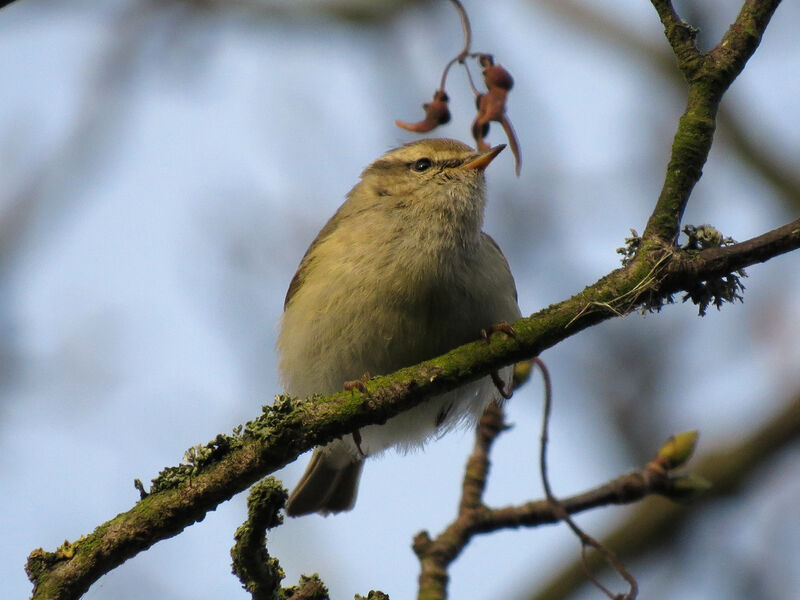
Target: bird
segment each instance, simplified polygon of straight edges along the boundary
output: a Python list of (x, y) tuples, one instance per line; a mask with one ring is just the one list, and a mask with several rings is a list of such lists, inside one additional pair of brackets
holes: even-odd
[[(454, 139), (433, 138), (415, 141), (390, 150), (367, 166), (343, 203), (311, 243), (288, 287), (276, 345), (279, 374), (285, 393), (298, 397), (339, 392), (346, 383), (371, 375), (382, 375), (430, 359), (477, 338), (499, 323), (512, 323), (521, 316), (514, 279), (507, 261), (496, 242), (482, 230), (486, 201), (484, 170), (505, 147), (501, 144), (482, 153)], [(315, 513), (327, 515), (353, 509), (365, 458), (393, 447), (407, 452), (461, 425), (475, 425), (487, 404), (511, 386), (511, 366), (487, 377), (433, 397), (379, 425), (371, 425), (315, 449), (305, 472), (288, 498), (286, 513), (292, 517)]]

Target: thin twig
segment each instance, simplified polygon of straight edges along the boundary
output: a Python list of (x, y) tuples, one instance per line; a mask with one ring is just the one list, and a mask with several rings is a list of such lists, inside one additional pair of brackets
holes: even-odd
[[(460, 0), (450, 0), (458, 12), (460, 16), (464, 38), (464, 46), (459, 54), (448, 62), (443, 72), (439, 89), (444, 90), (447, 76), (451, 66), (457, 62), (461, 64), (468, 55), (469, 57), (471, 42), (471, 28), (467, 13)], [(472, 80), (470, 75), (470, 83), (472, 84)], [(476, 86), (472, 85), (473, 91)]]
[(580, 540), (582, 545), (581, 552), (582, 561), (588, 578), (612, 600), (620, 597), (603, 586), (591, 572), (586, 561), (586, 548), (591, 547), (600, 552), (607, 561), (629, 584), (629, 592), (621, 597), (627, 600), (632, 600), (637, 597), (638, 587), (635, 579), (611, 550), (583, 531), (574, 521), (561, 503), (552, 492), (547, 473), (547, 460), (546, 456), (549, 426), (552, 404), (552, 386), (549, 372), (544, 362), (536, 356), (533, 361), (540, 369), (544, 378), (545, 392), (542, 428), (540, 442), (540, 468), (541, 478), (546, 497), (555, 512), (570, 528)]
[(682, 20), (674, 9), (670, 0), (652, 0), (653, 5), (657, 12), (665, 30), (665, 35), (677, 58), (679, 67), (686, 80), (691, 80), (696, 71), (702, 67), (705, 55), (698, 50), (695, 44), (696, 29)]
[[(559, 500), (554, 498), (549, 485), (545, 480), (545, 489), (549, 493), (547, 498), (515, 506), (492, 508), (486, 506), (482, 500), (489, 473), (489, 454), (492, 444), (499, 434), (507, 428), (501, 406), (491, 402), (478, 424), (473, 452), (468, 461), (463, 481), (461, 500), (456, 518), (433, 540), (425, 530), (414, 537), (413, 549), (420, 562), (418, 599), (441, 600), (447, 596), (448, 568), (475, 536), (512, 528), (533, 527), (548, 523), (567, 522), (582, 540), (582, 553), (588, 547), (594, 547), (623, 573), (627, 573), (613, 555), (606, 557), (607, 551), (595, 540), (577, 528), (568, 515), (602, 506), (635, 502), (651, 494), (658, 494), (668, 497), (686, 497), (686, 489), (680, 485), (681, 479), (672, 477), (667, 470), (647, 468), (629, 473), (583, 493)], [(546, 409), (549, 418), (552, 394), (549, 375), (540, 359), (533, 359), (534, 363), (540, 366), (545, 377)], [(589, 571), (588, 579), (596, 580)], [(634, 598), (630, 594), (619, 598)], [(632, 584), (635, 591), (635, 580)]]
[[(668, 264), (673, 254), (671, 251), (664, 251), (661, 256), (655, 263), (647, 274), (631, 289), (607, 302), (598, 302), (596, 301), (588, 302), (579, 313), (574, 316), (565, 326), (566, 329), (586, 313), (593, 306), (599, 307), (608, 311), (617, 316), (623, 316), (629, 313), (632, 307), (638, 306), (640, 296), (647, 291), (647, 289), (658, 285), (661, 274), (662, 268)], [(614, 307), (618, 305), (624, 304), (620, 301), (630, 296), (634, 296), (627, 302), (626, 306)]]
[(420, 561), (420, 569), (418, 599), (445, 599), (448, 580), (447, 567), (460, 553), (476, 532), (475, 527), (480, 520), (480, 515), (488, 510), (482, 502), (489, 471), (489, 455), (492, 444), (501, 432), (507, 429), (502, 408), (497, 402), (491, 402), (487, 407), (477, 425), (475, 443), (465, 469), (462, 487), (462, 493), (456, 519), (433, 541), (427, 532), (420, 532), (414, 539), (413, 548)]
[[(711, 481), (712, 487), (688, 503), (657, 502), (640, 504), (625, 520), (604, 536), (604, 542), (623, 555), (640, 560), (655, 552), (660, 553), (667, 552), (682, 534), (686, 525), (716, 502), (729, 500), (741, 492), (752, 478), (757, 477), (770, 462), (796, 445), (800, 439), (800, 389), (781, 409), (775, 412), (766, 423), (732, 445), (726, 444), (696, 459), (691, 472)], [(536, 600), (555, 600), (570, 597), (584, 584), (583, 569), (579, 560), (552, 574), (546, 584), (536, 583), (538, 591), (530, 596)], [(590, 558), (589, 562), (595, 573), (605, 568), (605, 564), (595, 556)], [(760, 398), (757, 393), (754, 402)]]

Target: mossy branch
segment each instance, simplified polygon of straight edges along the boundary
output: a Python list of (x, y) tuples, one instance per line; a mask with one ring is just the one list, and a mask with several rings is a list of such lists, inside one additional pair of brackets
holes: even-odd
[(242, 430), (231, 436), (220, 435), (211, 443), (193, 451), (191, 463), (165, 469), (153, 483), (150, 493), (127, 511), (99, 526), (95, 531), (54, 552), (32, 551), (26, 568), (34, 585), (33, 598), (64, 599), (80, 597), (95, 580), (137, 553), (203, 519), (206, 513), (267, 475), (283, 467), (305, 451), (367, 425), (381, 422), (420, 403), (423, 399), (485, 376), (500, 367), (537, 355), (561, 341), (606, 319), (623, 315), (709, 277), (745, 267), (800, 247), (800, 219), (744, 243), (696, 252), (656, 249), (647, 254), (644, 250), (629, 266), (616, 270), (574, 296), (514, 323), (517, 337), (493, 336), (489, 344), (482, 340), (467, 344), (435, 359), (366, 382), (367, 394), (355, 390), (303, 401), (282, 397)]
[(284, 600), (287, 596), (279, 587), (285, 575), (276, 558), (269, 556), (266, 546), (266, 531), (282, 524), (283, 518), (280, 512), (284, 507), (288, 494), (277, 479), (269, 477), (255, 484), (251, 489), (248, 499), (248, 518), (237, 530), (234, 537), (236, 541), (231, 551), (233, 573), (239, 578), (243, 586), (251, 595), (252, 600)]
[(248, 518), (237, 530), (234, 537), (236, 541), (231, 551), (233, 573), (239, 578), (243, 586), (251, 595), (252, 600), (329, 600), (327, 588), (316, 574), (311, 576), (301, 576), (299, 584), (288, 588), (281, 588), (281, 582), (286, 576), (277, 559), (269, 555), (266, 545), (266, 531), (282, 524), (284, 519), (280, 511), (284, 509), (288, 494), (279, 481), (269, 476), (255, 484), (251, 489), (248, 498)]
[[(598, 37), (605, 43), (618, 47), (630, 58), (642, 61), (648, 69), (656, 69), (663, 79), (683, 91), (686, 83), (686, 77), (676, 66), (676, 61), (671, 46), (667, 48), (642, 35), (641, 31), (625, 26), (611, 11), (577, 0), (538, 0), (537, 4), (546, 6), (553, 14), (565, 20), (568, 26), (578, 28), (588, 35)], [(763, 135), (754, 122), (752, 108), (741, 104), (733, 105), (723, 102), (719, 108), (716, 119), (718, 131), (725, 136), (728, 149), (743, 162), (743, 166), (768, 182), (792, 209), (800, 207), (800, 178), (793, 168), (779, 160), (773, 147), (763, 144)]]
[(716, 126), (716, 117), (723, 94), (742, 70), (759, 45), (763, 33), (780, 0), (747, 0), (733, 23), (715, 48), (707, 53), (700, 52), (694, 45), (694, 29), (681, 20), (669, 0), (651, 0), (665, 28), (665, 34), (676, 56), (679, 68), (689, 85), (687, 105), (673, 140), (671, 155), (660, 195), (643, 235), (644, 240), (654, 240), (660, 243), (671, 244), (677, 239), (682, 217), (692, 190), (700, 178), (711, 147)]
[(33, 598), (68, 599), (80, 597), (100, 576), (161, 540), (176, 535), (224, 501), (288, 463), (307, 450), (369, 424), (380, 423), (432, 396), (484, 376), (500, 367), (533, 357), (568, 337), (605, 320), (644, 307), (659, 307), (671, 294), (800, 247), (800, 220), (740, 244), (697, 251), (681, 251), (674, 244), (688, 197), (701, 174), (712, 141), (717, 109), (722, 95), (755, 50), (768, 21), (777, 6), (778, 0), (748, 0), (719, 46), (698, 58), (676, 25), (670, 3), (653, 0), (666, 27), (671, 46), (682, 48), (677, 59), (697, 62), (681, 66), (682, 72), (691, 74), (688, 105), (678, 127), (665, 182), (635, 258), (576, 295), (515, 323), (516, 339), (496, 335), (489, 344), (482, 341), (465, 345), (440, 357), (367, 382), (365, 394), (354, 390), (303, 402), (283, 397), (241, 431), (231, 436), (220, 435), (209, 445), (196, 447), (189, 455), (189, 463), (165, 469), (137, 505), (96, 528), (93, 532), (50, 553), (40, 549), (31, 552), (26, 568), (34, 587)]

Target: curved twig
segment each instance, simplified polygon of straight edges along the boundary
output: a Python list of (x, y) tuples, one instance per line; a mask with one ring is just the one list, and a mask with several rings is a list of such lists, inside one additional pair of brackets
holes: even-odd
[[(448, 62), (442, 74), (441, 81), (439, 89), (444, 90), (448, 73), (451, 67), (456, 63), (463, 63), (464, 59), (469, 56), (471, 44), (471, 28), (468, 16), (466, 11), (460, 0), (450, 0), (458, 12), (460, 17), (464, 36), (464, 45), (460, 53)], [(472, 83), (471, 76), (470, 77), (470, 83)], [(475, 88), (473, 83), (472, 87)]]
[[(625, 566), (609, 548), (581, 529), (570, 516), (563, 504), (555, 497), (550, 486), (547, 471), (547, 450), (549, 423), (552, 405), (552, 385), (549, 371), (543, 361), (537, 357), (532, 360), (540, 369), (544, 378), (545, 390), (539, 459), (541, 478), (546, 497), (548, 502), (559, 519), (565, 522), (581, 542), (581, 563), (587, 576), (592, 583), (612, 600), (632, 600), (637, 597), (638, 589), (637, 581)], [(608, 564), (613, 567), (616, 572), (629, 583), (629, 592), (623, 596), (615, 594), (603, 585), (593, 574), (588, 564), (586, 551), (589, 546), (600, 553)]]

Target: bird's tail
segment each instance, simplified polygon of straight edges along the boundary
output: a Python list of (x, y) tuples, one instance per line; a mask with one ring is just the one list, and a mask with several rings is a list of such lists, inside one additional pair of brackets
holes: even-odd
[(352, 509), (355, 503), (358, 485), (363, 465), (363, 460), (353, 458), (348, 454), (346, 461), (338, 448), (316, 448), (304, 474), (290, 495), (286, 508), (286, 514), (290, 516), (299, 516), (316, 512), (326, 515)]

